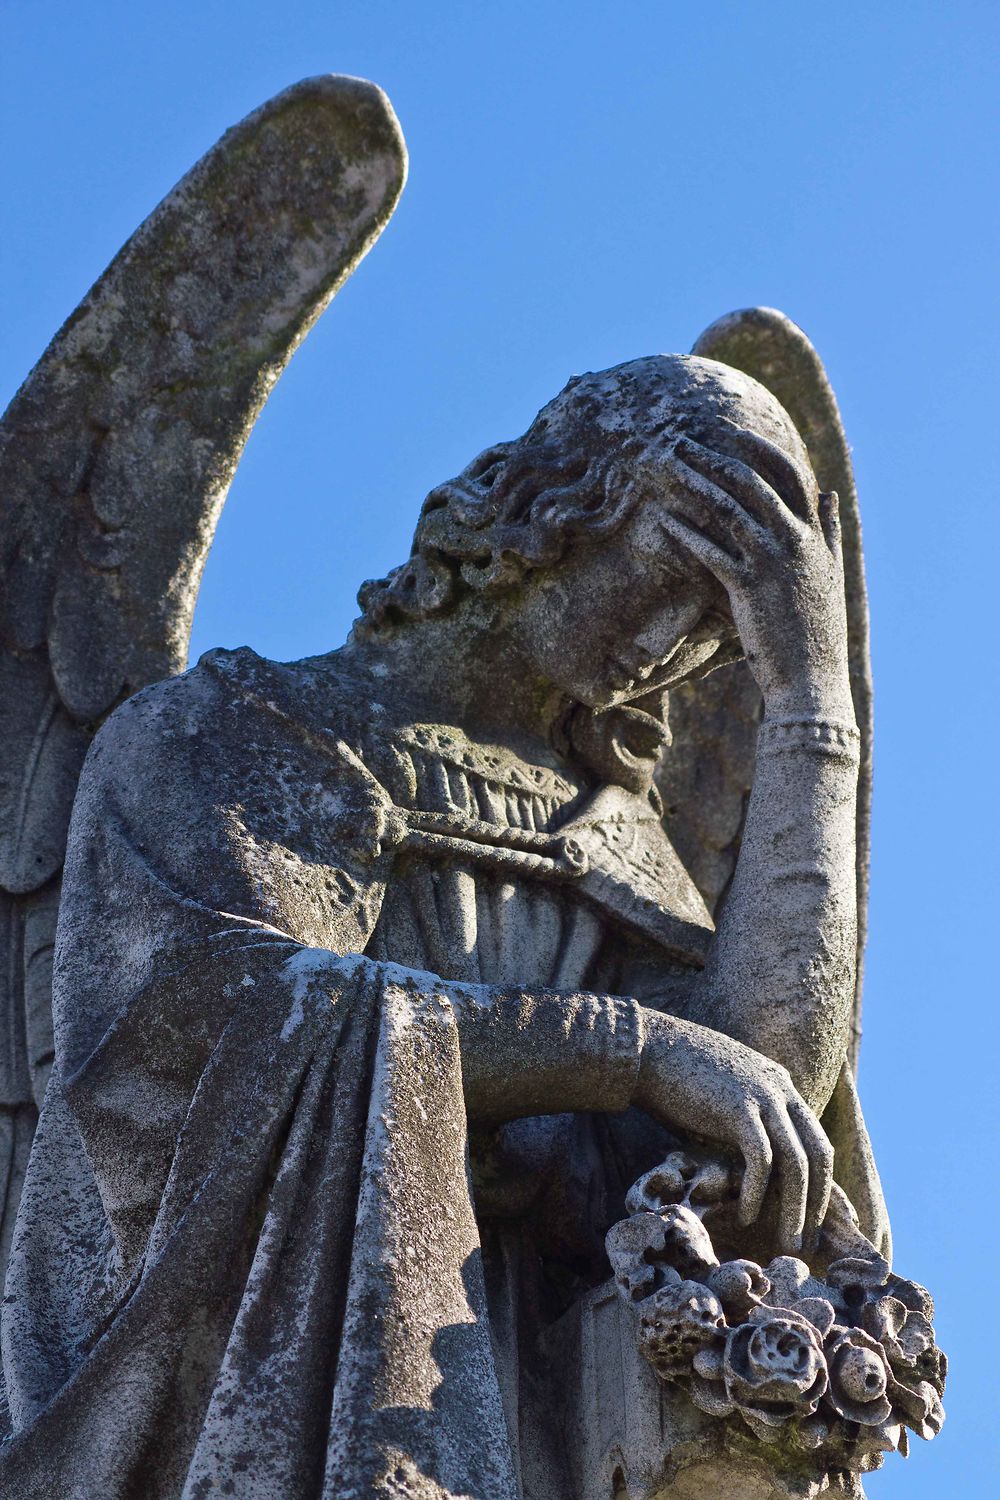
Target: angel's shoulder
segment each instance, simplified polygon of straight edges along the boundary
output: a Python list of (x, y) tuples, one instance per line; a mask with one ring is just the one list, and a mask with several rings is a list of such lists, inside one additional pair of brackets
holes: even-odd
[(317, 671), (313, 663), (278, 663), (245, 648), (209, 651), (189, 671), (142, 689), (116, 709), (99, 732), (90, 753), (90, 775), (101, 770), (121, 787), (124, 782), (141, 789), (202, 785), (220, 791), (225, 786), (245, 797), (253, 786), (263, 799), (280, 789), (285, 796), (297, 782), (372, 780), (366, 766), (364, 723), (356, 696), (335, 674)]
[(96, 734), (89, 758), (91, 766), (98, 761), (113, 762), (121, 769), (123, 761), (142, 766), (175, 753), (180, 745), (197, 739), (203, 746), (223, 746), (231, 736), (226, 727), (245, 720), (254, 709), (249, 676), (239, 659), (252, 654), (244, 648), (237, 651), (210, 651), (187, 671), (144, 687), (117, 706)]

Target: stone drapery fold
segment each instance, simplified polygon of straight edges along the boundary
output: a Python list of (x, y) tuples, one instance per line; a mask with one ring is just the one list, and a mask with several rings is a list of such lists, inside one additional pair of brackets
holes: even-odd
[[(517, 1492), (492, 1351), (466, 1151), (466, 1117), (455, 1008), (441, 980), (360, 957), (379, 899), (368, 903), (359, 860), (338, 884), (354, 790), (328, 738), (202, 670), (131, 701), (99, 736), (80, 789), (70, 850), (55, 979), (57, 1058), (25, 1187), (2, 1313), (4, 1375), (12, 1436), (0, 1449), (0, 1492), (10, 1500), (177, 1500), (219, 1493), (315, 1500), (408, 1493), (513, 1500)], [(351, 900), (339, 929), (323, 917), (344, 888)], [(262, 762), (283, 797), (254, 794)]]
[[(37, 1216), (46, 1214), (47, 1284), (54, 1273), (51, 1176), (32, 1177), (27, 1215), (37, 1231), (21, 1259), (5, 1321), (12, 1412), (22, 1428), (0, 1459), (0, 1481), (8, 1497), (198, 1497), (233, 1486), (240, 1495), (349, 1497), (396, 1493), (403, 1471), (413, 1493), (433, 1496), (470, 1493), (504, 1500), (516, 1494), (489, 1337), (478, 1239), (466, 1167), (465, 1115), (455, 1016), (445, 991), (363, 960), (342, 960), (267, 936), (211, 959), (197, 982), (202, 994), (236, 957), (241, 976), (195, 1084), (152, 1224), (141, 1250), (143, 1205), (129, 1201), (116, 1182), (125, 1159), (151, 1164), (170, 1123), (142, 1107), (151, 1092), (142, 1057), (159, 1073), (164, 1059), (142, 1045), (151, 1030), (180, 1037), (184, 1018), (169, 1011), (182, 983), (151, 987), (47, 1108), (48, 1131), (77, 1132), (99, 1190), (75, 1206), (77, 1227), (87, 1215), (107, 1259), (103, 1318), (85, 1334), (75, 1368), (55, 1391), (32, 1354), (40, 1328), (18, 1304), (18, 1284), (38, 1270)], [(70, 1223), (62, 1263), (82, 1252)], [(113, 1234), (100, 1235), (102, 1207)]]

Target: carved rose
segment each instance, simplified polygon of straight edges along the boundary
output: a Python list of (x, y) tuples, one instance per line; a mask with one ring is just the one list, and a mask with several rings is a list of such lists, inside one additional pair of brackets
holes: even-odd
[(606, 1235), (606, 1248), (618, 1285), (626, 1296), (637, 1302), (649, 1296), (664, 1284), (677, 1283), (681, 1277), (666, 1265), (664, 1224), (658, 1214), (648, 1212), (635, 1214), (613, 1225)]
[(741, 1259), (727, 1261), (711, 1269), (704, 1279), (722, 1303), (728, 1319), (732, 1322), (739, 1322), (746, 1318), (752, 1309), (763, 1301), (771, 1289), (771, 1283), (758, 1264), (749, 1260)]
[(618, 1284), (636, 1301), (642, 1300), (664, 1285), (675, 1285), (681, 1280), (706, 1280), (709, 1274), (718, 1264), (709, 1235), (697, 1215), (683, 1205), (674, 1205), (657, 1212), (639, 1212), (611, 1227), (606, 1237), (606, 1247)]
[(626, 1198), (626, 1207), (630, 1213), (645, 1211), (659, 1212), (671, 1205), (684, 1203), (704, 1209), (733, 1197), (739, 1186), (733, 1171), (729, 1166), (713, 1158), (699, 1159), (683, 1151), (674, 1151), (659, 1166), (643, 1175), (631, 1188)]
[(932, 1325), (924, 1312), (909, 1309), (896, 1296), (886, 1296), (865, 1305), (862, 1311), (862, 1324), (866, 1331), (884, 1347), (893, 1375), (906, 1386), (927, 1380), (939, 1393), (943, 1391), (946, 1372), (946, 1358), (936, 1345)]
[(894, 1406), (898, 1409), (907, 1425), (919, 1436), (928, 1441), (939, 1433), (944, 1422), (944, 1410), (938, 1393), (932, 1384), (926, 1381), (919, 1381), (914, 1389), (898, 1383), (894, 1385), (891, 1393)]
[(885, 1353), (880, 1344), (863, 1329), (838, 1326), (833, 1328), (826, 1342), (826, 1351), (830, 1382), (829, 1399), (839, 1414), (850, 1421), (873, 1426), (884, 1424), (890, 1416), (891, 1403), (887, 1394), (891, 1376)]
[(660, 1215), (664, 1232), (664, 1255), (666, 1260), (683, 1278), (705, 1280), (710, 1272), (719, 1264), (708, 1232), (697, 1215), (683, 1204), (665, 1208)]
[(932, 1301), (924, 1289), (889, 1272), (885, 1261), (856, 1228), (826, 1237), (841, 1252), (821, 1276), (798, 1256), (776, 1256), (764, 1268), (748, 1258), (718, 1261), (707, 1222), (733, 1190), (728, 1168), (676, 1151), (658, 1168), (639, 1179), (627, 1197), (632, 1216), (611, 1227), (606, 1242), (621, 1297), (638, 1313), (639, 1347), (662, 1380), (680, 1383), (695, 1408), (721, 1421), (731, 1421), (731, 1434), (738, 1443), (736, 1418), (764, 1443), (779, 1443), (812, 1463), (864, 1473), (879, 1466), (885, 1452), (908, 1452), (908, 1428), (925, 1439), (935, 1436), (944, 1420), (941, 1399), (947, 1362), (934, 1341)]
[(704, 1286), (692, 1281), (682, 1281), (679, 1285), (662, 1287), (642, 1303), (639, 1333), (640, 1349), (662, 1379), (676, 1379), (690, 1375), (695, 1354), (719, 1339), (725, 1329), (725, 1319), (720, 1301)]
[(908, 1310), (919, 1312), (930, 1322), (934, 1321), (934, 1304), (930, 1293), (919, 1283), (900, 1277), (894, 1273), (887, 1278), (886, 1289), (888, 1294), (901, 1301)]
[(843, 1309), (847, 1304), (826, 1284), (814, 1276), (806, 1263), (797, 1257), (779, 1256), (770, 1261), (764, 1270), (771, 1287), (766, 1298), (768, 1305), (777, 1308), (794, 1308), (797, 1303), (805, 1299), (818, 1299), (828, 1300), (833, 1296), (837, 1297), (837, 1305)]
[(762, 1437), (791, 1418), (812, 1415), (827, 1386), (826, 1364), (816, 1329), (806, 1319), (786, 1310), (758, 1307), (750, 1314), (750, 1320), (729, 1332), (723, 1358), (723, 1374), (728, 1397), (750, 1427)]

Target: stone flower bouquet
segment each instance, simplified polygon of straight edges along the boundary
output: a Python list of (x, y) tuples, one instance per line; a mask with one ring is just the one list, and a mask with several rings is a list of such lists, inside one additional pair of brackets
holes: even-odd
[(631, 1216), (612, 1226), (606, 1242), (620, 1296), (637, 1312), (639, 1347), (660, 1378), (683, 1389), (700, 1411), (729, 1422), (734, 1440), (741, 1428), (792, 1456), (808, 1454), (819, 1467), (870, 1471), (882, 1464), (884, 1452), (908, 1453), (908, 1428), (927, 1440), (940, 1431), (946, 1360), (934, 1341), (932, 1299), (921, 1286), (891, 1274), (888, 1263), (861, 1234), (848, 1201), (838, 1188), (821, 1235), (822, 1279), (801, 1259), (780, 1255), (763, 1267), (750, 1259), (718, 1259), (705, 1220), (719, 1224), (723, 1241), (738, 1183), (729, 1168), (678, 1151), (633, 1186), (625, 1203)]

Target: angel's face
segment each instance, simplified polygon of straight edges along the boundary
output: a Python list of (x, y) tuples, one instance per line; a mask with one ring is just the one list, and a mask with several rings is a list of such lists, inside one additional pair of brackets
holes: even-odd
[(724, 590), (708, 571), (683, 553), (657, 523), (656, 503), (639, 507), (627, 524), (612, 537), (577, 547), (565, 562), (529, 578), (510, 621), (521, 652), (541, 678), (577, 701), (599, 709), (618, 705), (699, 674), (712, 658), (731, 659), (737, 639)]

